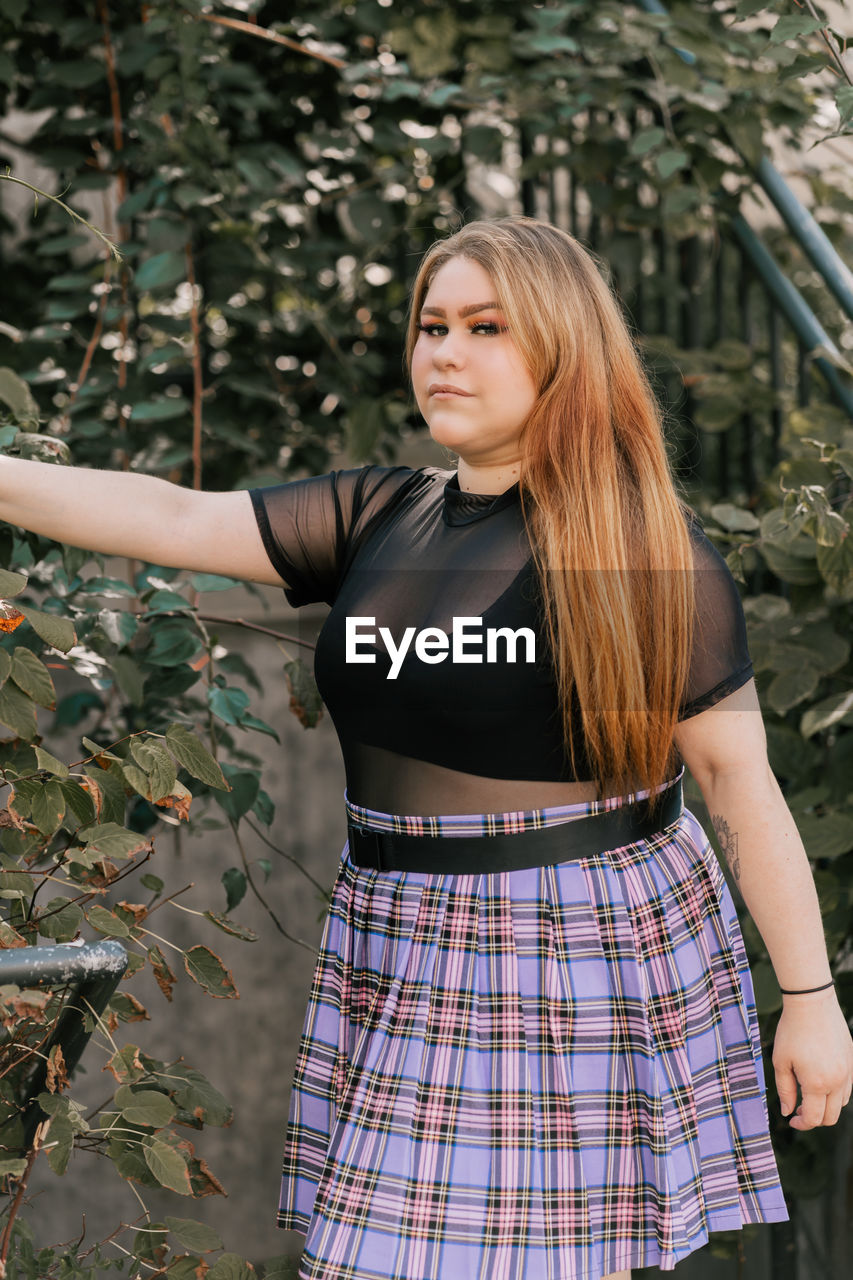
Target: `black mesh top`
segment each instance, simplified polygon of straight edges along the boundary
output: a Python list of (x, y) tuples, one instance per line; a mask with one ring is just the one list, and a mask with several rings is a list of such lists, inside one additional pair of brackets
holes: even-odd
[[(369, 466), (250, 491), (261, 537), (292, 605), (326, 601), (332, 608), (318, 639), (315, 660), (316, 679), (341, 741), (350, 799), (359, 805), (402, 814), (471, 813), (533, 808), (597, 796), (588, 760), (581, 752), (574, 775), (565, 756), (555, 680), (542, 623), (540, 593), (516, 486), (497, 496), (462, 493), (455, 474), (437, 469)], [(728, 567), (694, 518), (690, 525), (694, 551), (697, 616), (690, 674), (679, 717), (698, 714), (747, 682), (752, 673), (740, 596)], [(587, 783), (585, 794), (565, 784)]]

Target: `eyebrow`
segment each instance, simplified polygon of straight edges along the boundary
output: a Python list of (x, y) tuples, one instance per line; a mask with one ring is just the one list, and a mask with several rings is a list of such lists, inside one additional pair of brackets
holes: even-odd
[[(483, 311), (492, 310), (502, 310), (502, 307), (497, 302), (485, 302), (487, 303), (474, 304), (461, 308), (458, 313), (460, 318), (465, 318), (469, 316)], [(446, 311), (440, 307), (432, 306), (427, 306), (422, 308), (422, 314), (433, 314), (446, 319)]]

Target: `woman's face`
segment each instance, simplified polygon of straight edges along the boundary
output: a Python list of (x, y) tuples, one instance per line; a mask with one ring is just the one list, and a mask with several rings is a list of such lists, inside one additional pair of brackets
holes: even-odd
[(412, 380), (417, 403), (434, 439), (458, 454), (468, 465), (508, 466), (520, 460), (520, 432), (537, 399), (537, 389), (506, 326), (505, 314), (497, 305), (496, 292), (484, 267), (459, 255), (446, 262), (434, 275), (421, 309), (419, 333), (412, 357)]

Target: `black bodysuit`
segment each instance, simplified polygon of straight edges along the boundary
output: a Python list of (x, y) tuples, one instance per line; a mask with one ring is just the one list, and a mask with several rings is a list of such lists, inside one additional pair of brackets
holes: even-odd
[[(582, 750), (572, 774), (564, 749), (556, 686), (543, 627), (538, 581), (522, 516), (518, 485), (498, 496), (463, 494), (454, 474), (433, 468), (365, 467), (250, 491), (263, 543), (293, 605), (323, 601), (333, 606), (319, 636), (315, 658), (316, 680), (340, 738), (350, 798), (358, 805), (401, 814), (473, 813), (527, 809), (549, 803), (535, 784), (589, 780), (593, 773)], [(694, 518), (690, 524), (694, 553), (697, 610), (691, 668), (679, 719), (699, 713), (743, 685), (752, 675), (741, 600), (729, 569)]]

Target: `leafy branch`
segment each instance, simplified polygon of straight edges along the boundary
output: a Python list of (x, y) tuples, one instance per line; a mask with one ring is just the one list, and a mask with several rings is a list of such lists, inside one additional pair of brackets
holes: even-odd
[(27, 182), (12, 175), (10, 167), (6, 165), (6, 171), (0, 175), (0, 180), (8, 181), (24, 187), (34, 193), (34, 214), (37, 213), (39, 197), (52, 201), (64, 210), (70, 217), (84, 226), (103, 242), (117, 262), (123, 262), (123, 256), (119, 249), (105, 233), (84, 218), (59, 198), (38, 188)]

